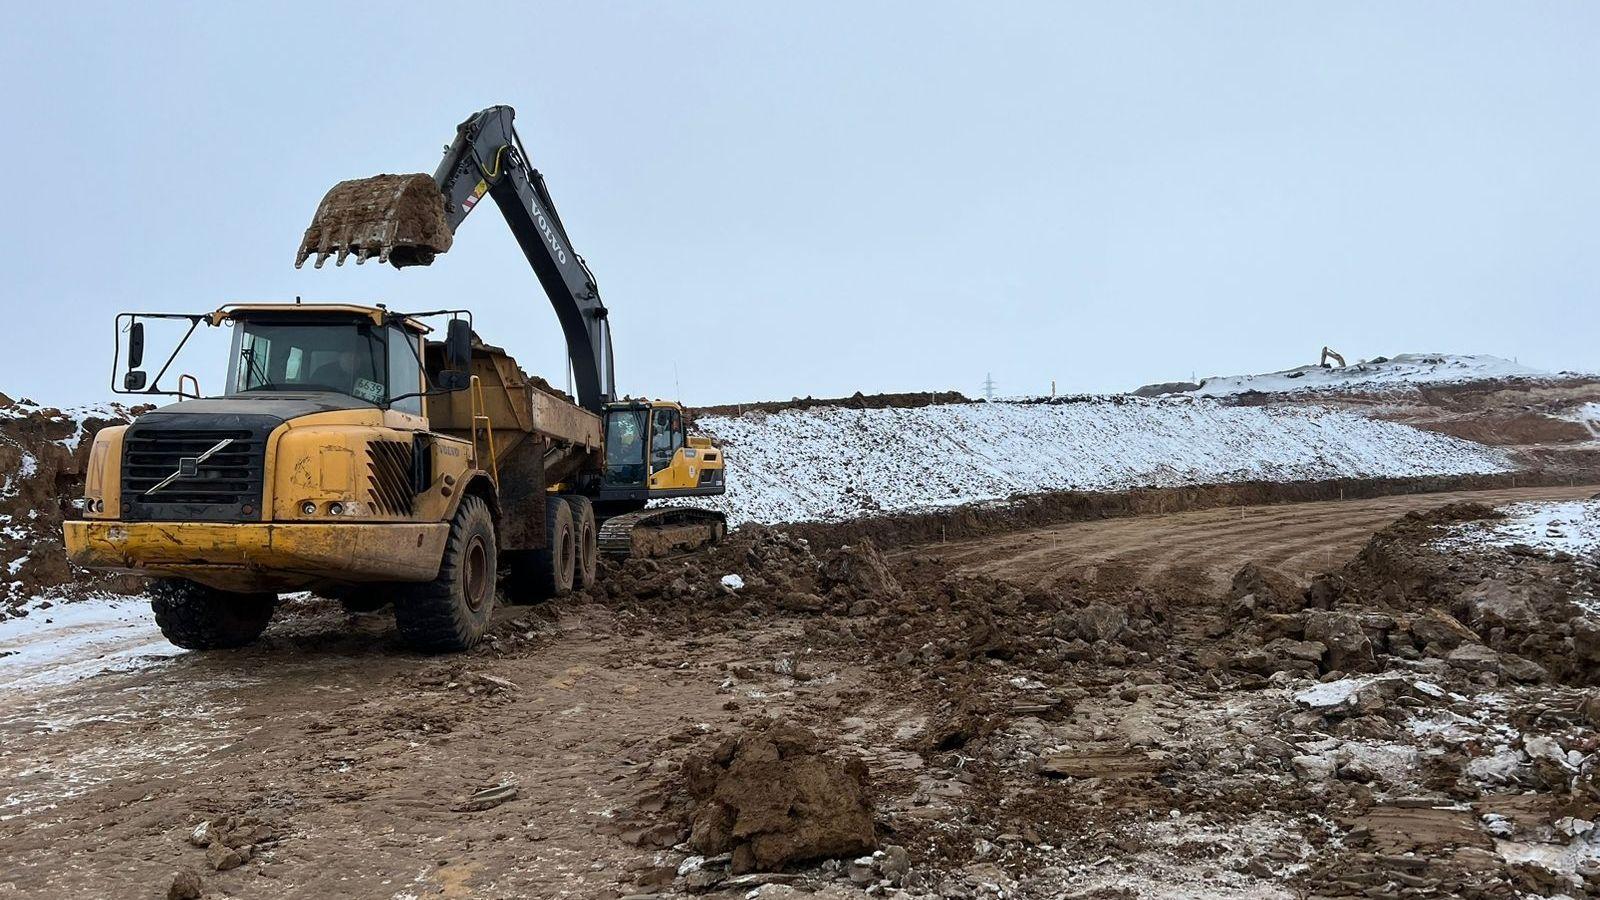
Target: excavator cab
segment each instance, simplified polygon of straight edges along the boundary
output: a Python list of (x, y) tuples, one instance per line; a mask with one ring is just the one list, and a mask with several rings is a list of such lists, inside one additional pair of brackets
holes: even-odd
[(613, 402), (605, 407), (605, 467), (601, 477), (600, 500), (610, 502), (628, 502), (639, 506), (650, 499), (724, 494), (724, 461), (720, 450), (706, 437), (688, 435), (683, 407), (669, 400)]

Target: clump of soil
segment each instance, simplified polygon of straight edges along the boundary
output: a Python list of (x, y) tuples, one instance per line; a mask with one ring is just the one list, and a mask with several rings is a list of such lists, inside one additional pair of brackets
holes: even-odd
[(828, 857), (854, 856), (870, 851), (876, 844), (866, 767), (857, 757), (841, 758), (826, 754), (818, 735), (803, 727), (781, 720), (750, 729), (722, 742), (708, 753), (690, 758), (685, 765), (686, 785), (694, 803), (689, 844), (706, 855), (731, 852), (734, 873), (778, 870), (788, 865)]
[(870, 538), (865, 538), (858, 542), (837, 548), (826, 557), (820, 566), (818, 586), (851, 608), (864, 604), (877, 604), (897, 600), (905, 594), (902, 587), (890, 571), (886, 560)]

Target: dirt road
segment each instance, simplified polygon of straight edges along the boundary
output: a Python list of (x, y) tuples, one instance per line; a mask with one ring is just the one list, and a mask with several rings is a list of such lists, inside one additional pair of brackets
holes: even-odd
[[(903, 806), (908, 821), (967, 790), (972, 775), (953, 772), (936, 783), (921, 773), (935, 758), (914, 750), (935, 706), (858, 649), (817, 641), (807, 616), (746, 614), (667, 624), (614, 604), (591, 602), (501, 611), (493, 642), (461, 657), (423, 658), (400, 650), (387, 613), (353, 618), (331, 603), (310, 600), (275, 621), (263, 643), (246, 651), (211, 655), (138, 650), (149, 635), (136, 631), (131, 648), (114, 644), (99, 675), (32, 660), (29, 675), (0, 698), (0, 898), (164, 897), (175, 872), (189, 867), (203, 874), (208, 897), (615, 897), (671, 883), (679, 860), (654, 849), (658, 790), (688, 747), (764, 714), (825, 728), (868, 760), (880, 777), (880, 808)], [(1232, 509), (1076, 524), (965, 543), (919, 548), (953, 567), (1043, 586), (1087, 567), (1119, 566), (1149, 578), (1196, 577), (1195, 590), (1219, 590), (1243, 560), (1269, 561), (1298, 576), (1328, 567), (1353, 553), (1371, 532), (1404, 512), (1457, 499), (1499, 500), (1589, 496), (1591, 487)], [(198, 823), (228, 816), (260, 821), (250, 861), (218, 873), (187, 839)], [(490, 809), (474, 809), (470, 799), (480, 789), (515, 783), (514, 797)], [(76, 641), (92, 617), (63, 616)]]
[(1464, 499), (1491, 504), (1533, 500), (1586, 498), (1596, 493), (1593, 485), (1390, 496), (1373, 499), (1220, 508), (1181, 513), (1068, 523), (1053, 527), (928, 548), (960, 571), (985, 574), (1022, 584), (1050, 587), (1066, 576), (1093, 576), (1095, 569), (1112, 568), (1130, 571), (1147, 584), (1169, 579), (1195, 579), (1196, 588), (1209, 593), (1222, 592), (1242, 565), (1253, 561), (1300, 579), (1336, 567), (1355, 553), (1373, 532), (1408, 512)]

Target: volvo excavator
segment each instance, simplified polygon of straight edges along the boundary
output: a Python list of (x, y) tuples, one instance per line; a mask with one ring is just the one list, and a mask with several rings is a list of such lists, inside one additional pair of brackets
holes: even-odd
[[(173, 644), (198, 650), (237, 647), (254, 641), (268, 624), (280, 593), (314, 589), (362, 612), (392, 603), (400, 636), (418, 650), (438, 652), (468, 649), (485, 634), (503, 574), (505, 595), (515, 603), (560, 594), (595, 581), (598, 553), (655, 555), (696, 549), (724, 536), (723, 515), (687, 506), (648, 507), (650, 500), (723, 494), (725, 460), (710, 438), (689, 434), (684, 408), (672, 401), (618, 398), (608, 312), (589, 268), (573, 249), (541, 175), (530, 163), (507, 106), (494, 106), (463, 121), (435, 174), (385, 175), (339, 183), (325, 196), (301, 242), (294, 263), (375, 259), (399, 267), (430, 264), (450, 247), (463, 220), (486, 195), (497, 204), (553, 307), (566, 341), (577, 401), (525, 373), (508, 354), (477, 336), (469, 309), (404, 313), (357, 304), (235, 303), (204, 313), (121, 313), (112, 388), (120, 393), (180, 399), (97, 434), (87, 468), (83, 518), (64, 524), (70, 558), (86, 568), (148, 575), (156, 621)], [(161, 385), (190, 335), (203, 326), (233, 331), (224, 393), (203, 399), (190, 375)], [(145, 323), (173, 319), (188, 329), (160, 368), (145, 366)], [(429, 338), (441, 321), (442, 341)]]

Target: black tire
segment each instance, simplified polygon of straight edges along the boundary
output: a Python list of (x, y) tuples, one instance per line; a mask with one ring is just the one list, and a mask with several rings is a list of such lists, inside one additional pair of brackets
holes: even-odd
[(469, 495), (464, 497), (451, 523), (451, 529), (437, 577), (431, 582), (397, 585), (394, 599), (397, 629), (404, 643), (417, 650), (430, 653), (465, 651), (475, 645), (487, 630), (495, 602), (497, 553), (494, 523), (487, 504), (480, 497)]
[(508, 594), (514, 603), (529, 604), (569, 594), (573, 585), (575, 565), (574, 529), (572, 507), (558, 496), (548, 496), (546, 504), (546, 546), (540, 549), (519, 551), (508, 555)]
[(162, 633), (173, 645), (194, 650), (210, 650), (242, 647), (255, 641), (265, 629), (276, 605), (277, 595), (272, 593), (236, 593), (224, 591), (183, 579), (153, 579), (150, 590), (152, 610)]
[(594, 584), (597, 576), (598, 558), (598, 529), (592, 502), (586, 497), (575, 495), (563, 495), (563, 499), (571, 508), (574, 531), (575, 558), (574, 587), (578, 589), (586, 589)]

